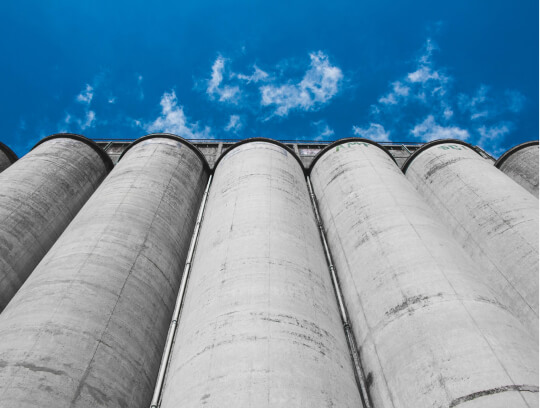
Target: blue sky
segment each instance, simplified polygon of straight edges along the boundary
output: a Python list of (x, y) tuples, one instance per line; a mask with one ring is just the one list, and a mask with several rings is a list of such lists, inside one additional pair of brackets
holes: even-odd
[(424, 141), (447, 137), (459, 138), (481, 146), (496, 156), (515, 144), (538, 138), (538, 2), (534, 1), (356, 1), (190, 1), (34, 1), (18, 2), (7, 0), (0, 3), (0, 90), (1, 140), (22, 156), (43, 136), (62, 131), (76, 132), (95, 139), (121, 138), (134, 139), (151, 132), (166, 131), (188, 138), (237, 139), (259, 136), (287, 140), (332, 140), (356, 135), (379, 141)]

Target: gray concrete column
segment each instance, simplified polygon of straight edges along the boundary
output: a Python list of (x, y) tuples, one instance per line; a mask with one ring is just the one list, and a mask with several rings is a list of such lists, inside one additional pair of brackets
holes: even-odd
[(360, 353), (364, 369), (370, 385), (369, 392), (375, 408), (473, 407), (477, 408), (533, 407), (538, 405), (538, 353), (536, 341), (516, 318), (501, 305), (481, 277), (483, 270), (476, 265), (453, 238), (439, 219), (405, 178), (388, 152), (373, 142), (358, 139), (341, 141), (329, 146), (317, 158), (311, 170), (311, 178)]
[(193, 147), (175, 137), (155, 135), (140, 139), (135, 142), (48, 253), (0, 316), (0, 407), (36, 408), (41, 407), (70, 407), (145, 408), (149, 405), (194, 223), (209, 171), (204, 159)]
[(415, 153), (405, 165), (404, 170), (408, 179), (417, 189), (445, 225), (449, 227), (454, 236), (485, 272), (485, 279), (497, 293), (497, 298), (522, 320), (538, 339), (539, 238), (538, 234), (539, 216), (538, 212), (539, 204), (538, 199), (477, 154), (470, 146), (460, 141), (442, 140), (427, 144)]
[(495, 162), (495, 166), (512, 179), (527, 190), (536, 197), (539, 197), (539, 141), (532, 141), (521, 144), (510, 149), (506, 152)]
[(0, 142), (0, 172), (1, 172), (7, 168), (12, 164), (18, 159), (16, 154), (7, 146), (4, 144)]
[(164, 389), (162, 408), (207, 406), (244, 408), (283, 407), (361, 407), (359, 392), (357, 388), (348, 349), (312, 208), (301, 164), (293, 152), (276, 142), (250, 140), (228, 150), (217, 164), (209, 195), (177, 334), (170, 366)]
[(59, 134), (42, 139), (31, 151), (0, 174), (0, 311), (5, 307), (17, 291), (108, 173), (113, 166), (105, 152), (93, 142), (79, 135)]

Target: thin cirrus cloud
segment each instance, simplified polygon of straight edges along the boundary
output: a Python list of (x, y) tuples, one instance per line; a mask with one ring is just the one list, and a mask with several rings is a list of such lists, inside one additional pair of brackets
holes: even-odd
[[(67, 131), (80, 132), (95, 127), (97, 122), (95, 111), (90, 108), (94, 97), (95, 90), (93, 86), (87, 83), (84, 88), (80, 93), (76, 95), (75, 100), (77, 103), (83, 106), (83, 111), (82, 115), (78, 115), (68, 112), (65, 113), (64, 118), (57, 126), (60, 132), (69, 132)], [(73, 106), (71, 110), (76, 109)]]
[[(309, 53), (310, 63), (304, 71), (303, 77), (296, 80), (288, 78), (286, 80), (276, 67), (273, 73), (268, 73), (254, 64), (252, 74), (235, 73), (228, 68), (229, 60), (220, 55), (216, 59), (212, 66), (210, 78), (206, 82), (206, 93), (210, 100), (232, 105), (244, 107), (259, 114), (267, 120), (275, 116), (280, 117), (287, 117), (291, 111), (316, 111), (326, 105), (332, 98), (338, 94), (343, 78), (342, 70), (331, 63), (328, 56), (321, 51)], [(245, 105), (250, 102), (250, 106)]]
[(227, 133), (228, 132), (236, 133), (243, 128), (243, 124), (239, 115), (231, 115), (228, 123), (225, 127), (224, 129)]
[(511, 119), (522, 110), (526, 101), (523, 95), (518, 90), (508, 90), (496, 93), (487, 85), (481, 83), (473, 94), (454, 92), (455, 79), (447, 74), (447, 69), (436, 65), (434, 61), (434, 53), (439, 50), (433, 40), (428, 38), (420, 54), (416, 59), (412, 70), (399, 78), (389, 83), (389, 90), (380, 97), (371, 107), (369, 114), (370, 124), (366, 126), (352, 126), (352, 133), (358, 136), (369, 138), (376, 141), (391, 141), (390, 134), (402, 133), (401, 137), (405, 139), (413, 138), (423, 142), (446, 138), (465, 140), (478, 145), (496, 156), (504, 149), (505, 138), (516, 128)]
[(160, 115), (154, 120), (149, 122), (144, 123), (138, 119), (134, 124), (143, 128), (150, 133), (162, 132), (167, 133), (172, 133), (187, 139), (202, 139), (211, 138), (211, 131), (209, 127), (201, 128), (198, 123), (190, 123), (184, 112), (183, 107), (178, 104), (178, 101), (175, 91), (165, 92), (162, 96), (160, 101), (161, 111)]
[(390, 142), (390, 134), (381, 124), (375, 123), (370, 123), (368, 127), (363, 127), (353, 126), (353, 134), (360, 137), (372, 140), (378, 142)]
[(226, 59), (219, 55), (212, 66), (211, 78), (208, 81), (206, 91), (207, 94), (211, 100), (217, 100), (221, 102), (233, 104), (237, 104), (240, 97), (240, 90), (239, 86), (232, 86), (223, 84)]

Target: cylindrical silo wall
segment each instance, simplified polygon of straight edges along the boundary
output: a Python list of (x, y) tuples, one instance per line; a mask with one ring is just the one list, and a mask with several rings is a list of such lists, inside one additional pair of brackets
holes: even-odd
[(482, 272), (470, 259), (406, 179), (388, 154), (378, 146), (363, 141), (335, 145), (321, 156), (312, 169), (311, 178), (353, 328), (360, 351), (364, 371), (371, 380), (369, 391), (375, 408), (462, 407), (527, 407), (538, 402), (538, 353), (535, 341), (519, 321), (501, 305), (479, 277)]
[(67, 136), (51, 138), (43, 142), (0, 174), (0, 311), (5, 307), (33, 270), (105, 177), (112, 166), (111, 161), (104, 161), (100, 154), (100, 148), (80, 136), (73, 138)]
[(511, 149), (502, 156), (495, 164), (499, 169), (536, 197), (539, 198), (539, 146), (538, 142), (529, 142)]
[(17, 157), (13, 151), (8, 147), (4, 144), (0, 142), (0, 172), (1, 172), (7, 168), (17, 160)]
[(150, 401), (181, 276), (199, 205), (208, 175), (199, 156), (184, 144), (174, 140), (158, 137), (134, 144), (69, 226), (0, 316), (0, 407), (67, 407), (148, 408)]
[(538, 246), (539, 204), (538, 199), (483, 159), (468, 146), (454, 143), (443, 143), (430, 146), (413, 158), (406, 170), (407, 177), (441, 219), (451, 230), (454, 236), (479, 265), (487, 272), (486, 279), (496, 292), (499, 300), (506, 305), (530, 328), (531, 332), (538, 336), (538, 283), (539, 259)]
[(229, 150), (217, 166), (209, 195), (174, 347), (169, 372), (165, 384), (162, 408), (211, 406), (223, 407), (360, 407), (361, 403), (331, 281), (328, 272), (302, 169), (290, 152), (280, 146), (262, 141), (252, 141)]

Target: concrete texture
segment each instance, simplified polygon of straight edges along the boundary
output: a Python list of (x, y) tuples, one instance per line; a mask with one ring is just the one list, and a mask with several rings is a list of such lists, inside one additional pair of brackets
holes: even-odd
[(483, 271), (470, 258), (453, 238), (439, 219), (405, 178), (390, 156), (381, 148), (369, 142), (357, 140), (331, 146), (316, 161), (310, 174), (353, 328), (370, 388), (371, 399), (375, 408), (472, 407), (486, 408), (538, 407), (538, 356), (537, 343), (519, 321), (501, 305), (481, 277)]
[(507, 151), (496, 161), (494, 165), (537, 198), (539, 197), (539, 141), (533, 141), (521, 144)]
[(187, 407), (362, 407), (329, 273), (318, 233), (302, 168), (289, 150), (266, 141), (250, 141), (233, 148), (218, 162), (206, 208), (169, 370), (164, 389), (162, 408)]
[(0, 142), (0, 172), (1, 172), (7, 168), (17, 160), (17, 156), (16, 155), (9, 147), (4, 144)]
[(106, 154), (92, 142), (80, 136), (79, 135), (55, 135), (45, 139), (26, 155), (0, 174), (0, 311), (5, 307), (33, 270), (105, 177), (112, 166)]
[(509, 308), (528, 328), (538, 339), (538, 283), (539, 259), (538, 246), (539, 204), (538, 199), (486, 161), (463, 142), (439, 141), (425, 146), (412, 158), (406, 171), (407, 177), (450, 230), (454, 236), (484, 271), (484, 278), (496, 292), (498, 300)]
[(208, 175), (199, 156), (185, 144), (169, 138), (156, 136), (143, 140), (131, 147), (48, 253), (0, 316), (0, 407), (68, 407), (147, 408), (150, 401), (192, 231), (201, 198)]

